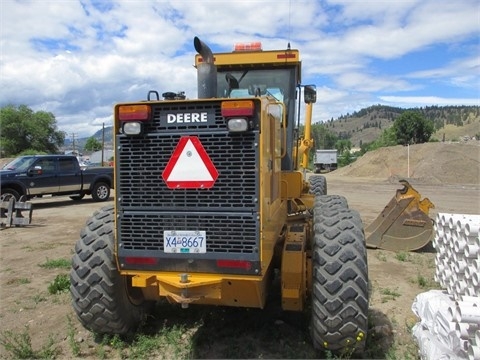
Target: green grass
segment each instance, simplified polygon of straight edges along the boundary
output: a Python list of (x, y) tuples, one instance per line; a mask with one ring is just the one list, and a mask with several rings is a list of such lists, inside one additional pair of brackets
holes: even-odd
[(390, 300), (397, 300), (395, 299), (401, 296), (401, 294), (396, 291), (398, 290), (393, 290), (389, 288), (382, 288), (384, 289), (380, 289), (380, 293), (383, 295), (381, 300), (383, 304), (384, 303), (387, 302)]
[(404, 262), (411, 261), (411, 255), (407, 252), (398, 252), (397, 254), (396, 252), (395, 258), (399, 261)]
[(23, 285), (31, 283), (31, 280), (27, 278), (15, 278), (7, 281), (7, 285)]
[(428, 290), (435, 289), (439, 289), (441, 288), (439, 284), (435, 282), (433, 278), (428, 278), (418, 273), (416, 278), (409, 280), (413, 283), (416, 284), (422, 289)]
[(71, 265), (71, 264), (70, 260), (64, 259), (49, 259), (47, 258), (46, 262), (42, 264), (39, 264), (40, 267), (48, 269), (70, 269)]
[(45, 344), (38, 350), (33, 349), (28, 326), (25, 326), (24, 330), (20, 332), (16, 332), (9, 330), (4, 331), (0, 333), (0, 343), (9, 354), (15, 359), (54, 359), (58, 352), (55, 344), (56, 342), (54, 338), (50, 336)]
[(51, 294), (57, 294), (61, 293), (66, 292), (69, 290), (70, 284), (69, 276), (65, 274), (60, 274), (56, 276), (56, 277), (48, 286), (48, 292)]

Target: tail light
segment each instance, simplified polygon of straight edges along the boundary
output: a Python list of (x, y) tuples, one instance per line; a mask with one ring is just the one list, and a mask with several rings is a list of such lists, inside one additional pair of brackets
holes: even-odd
[(245, 132), (249, 130), (249, 119), (254, 113), (254, 104), (252, 100), (237, 100), (233, 101), (231, 100), (222, 102), (221, 107), (221, 113), (223, 117), (227, 118), (227, 127), (230, 132)]
[(221, 107), (221, 113), (223, 117), (244, 116), (252, 116), (254, 112), (254, 104), (252, 100), (231, 100), (222, 102)]
[(143, 122), (150, 121), (151, 119), (151, 107), (148, 105), (143, 104), (139, 105), (122, 105), (118, 107), (118, 118), (122, 124), (122, 132), (127, 135), (141, 135), (143, 132)]

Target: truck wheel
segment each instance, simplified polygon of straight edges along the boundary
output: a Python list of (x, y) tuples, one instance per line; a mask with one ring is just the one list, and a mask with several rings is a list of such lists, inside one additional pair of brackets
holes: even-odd
[(11, 197), (15, 198), (15, 200), (19, 200), (20, 196), (20, 195), (16, 190), (9, 188), (5, 188), (1, 190), (0, 199), (0, 201), (8, 201)]
[(310, 193), (316, 195), (326, 195), (327, 193), (327, 181), (325, 177), (321, 175), (314, 175), (309, 177), (310, 189)]
[(311, 331), (314, 347), (320, 350), (329, 350), (338, 354), (362, 354), (365, 347), (368, 325), (368, 278), (367, 255), (361, 218), (357, 212), (339, 205), (325, 206), (321, 200), (316, 197), (314, 213), (313, 274), (312, 287), (312, 308)]
[(99, 202), (108, 200), (110, 196), (110, 188), (108, 184), (104, 182), (98, 182), (93, 185), (92, 193), (92, 197), (95, 201)]
[(84, 327), (98, 334), (117, 334), (124, 335), (129, 334), (136, 330), (147, 314), (151, 302), (146, 302), (140, 289), (132, 287), (128, 277), (120, 275), (117, 269), (114, 254), (114, 217), (113, 206), (108, 206), (94, 213), (81, 232), (81, 238), (76, 242), (75, 253), (72, 259), (72, 268), (70, 274), (70, 289), (73, 308), (78, 318)]

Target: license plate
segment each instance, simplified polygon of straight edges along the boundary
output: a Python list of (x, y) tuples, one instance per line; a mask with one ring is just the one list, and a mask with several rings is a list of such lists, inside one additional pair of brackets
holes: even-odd
[(180, 231), (168, 230), (164, 232), (164, 253), (206, 253), (206, 231)]

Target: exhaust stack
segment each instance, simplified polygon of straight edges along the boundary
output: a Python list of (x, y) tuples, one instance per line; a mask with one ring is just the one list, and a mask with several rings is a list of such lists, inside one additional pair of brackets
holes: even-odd
[(197, 37), (194, 37), (194, 44), (195, 50), (203, 57), (203, 62), (197, 65), (197, 73), (198, 95), (198, 99), (212, 98), (216, 97), (217, 91), (217, 74), (216, 67), (214, 64), (213, 54), (210, 48)]

